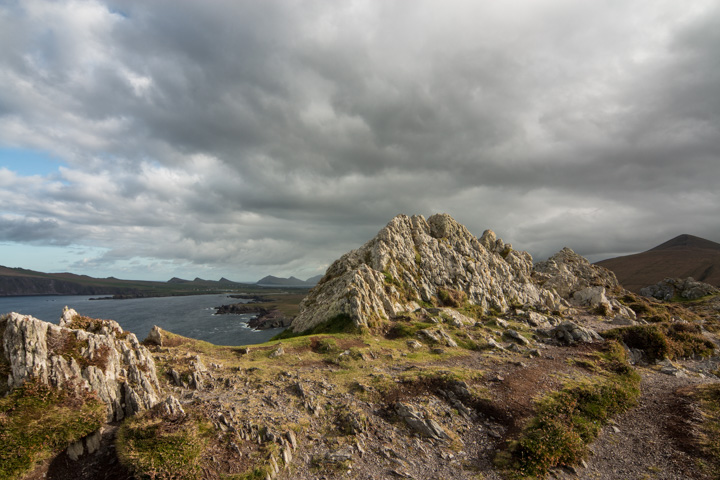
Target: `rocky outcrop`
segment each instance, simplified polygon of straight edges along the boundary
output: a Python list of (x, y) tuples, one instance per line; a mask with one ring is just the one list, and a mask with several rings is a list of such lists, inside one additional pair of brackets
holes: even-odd
[(619, 283), (614, 273), (607, 269), (590, 263), (583, 257), (575, 253), (572, 249), (566, 247), (545, 261), (537, 263), (534, 268), (533, 277), (536, 282), (547, 289), (551, 289), (564, 298), (570, 299), (574, 293), (590, 287), (598, 286), (608, 290), (619, 288)]
[(398, 215), (372, 239), (360, 248), (346, 254), (332, 264), (322, 279), (301, 304), (301, 310), (290, 327), (295, 332), (304, 331), (341, 315), (349, 317), (357, 326), (371, 326), (377, 320), (391, 318), (401, 312), (417, 310), (422, 302), (452, 306), (459, 298), (480, 306), (485, 311), (507, 312), (511, 306), (530, 306), (541, 311), (562, 310), (566, 304), (557, 294), (536, 284), (532, 279), (533, 265), (531, 256), (526, 252), (514, 250), (488, 230), (479, 239), (447, 214), (436, 214), (426, 220), (421, 216)]
[(640, 289), (640, 294), (647, 297), (651, 297), (662, 300), (671, 300), (677, 296), (687, 300), (695, 300), (710, 295), (720, 293), (720, 290), (712, 285), (694, 280), (691, 276), (685, 279), (675, 278), (666, 278), (655, 285), (648, 286)]
[(82, 389), (94, 391), (108, 407), (108, 421), (119, 420), (126, 416), (155, 405), (159, 401), (160, 389), (153, 360), (148, 350), (140, 344), (134, 334), (123, 331), (117, 322), (106, 320), (97, 320), (79, 316), (74, 310), (66, 308), (58, 326), (26, 315), (11, 313), (0, 318), (0, 331), (4, 332), (2, 336), (2, 353), (8, 366), (7, 386), (11, 389), (20, 385), (30, 378), (35, 378), (46, 384), (69, 389)]

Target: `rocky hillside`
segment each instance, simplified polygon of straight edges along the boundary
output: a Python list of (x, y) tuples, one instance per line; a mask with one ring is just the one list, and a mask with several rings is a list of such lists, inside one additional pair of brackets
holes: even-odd
[(654, 285), (668, 277), (677, 278), (686, 278), (691, 277), (695, 280), (720, 287), (720, 244), (692, 235), (683, 234), (651, 249), (641, 253), (604, 260), (596, 263), (613, 271), (625, 289), (638, 293), (642, 287)]
[(604, 268), (590, 266), (588, 262), (567, 249), (535, 268), (530, 253), (517, 250), (497, 237), (490, 229), (478, 238), (447, 214), (435, 214), (426, 221), (422, 216), (397, 216), (371, 240), (360, 248), (348, 253), (333, 263), (315, 289), (308, 295), (291, 327), (296, 332), (308, 330), (339, 316), (348, 316), (357, 326), (371, 326), (407, 311), (414, 311), (422, 305), (441, 305), (453, 306), (466, 301), (478, 307), (482, 313), (505, 313), (512, 307), (530, 308), (544, 312), (561, 312), (567, 308), (567, 302), (576, 292), (591, 287), (617, 288), (618, 283), (614, 276)]
[[(10, 313), (0, 321), (0, 371), (8, 385), (0, 404), (0, 478), (227, 479), (237, 480), (426, 479), (492, 480), (530, 478), (614, 480), (618, 478), (720, 479), (720, 359), (719, 355), (720, 297), (716, 293), (675, 304), (624, 292), (613, 274), (566, 249), (534, 267), (528, 254), (514, 251), (487, 230), (479, 239), (445, 214), (425, 219), (397, 216), (373, 240), (333, 263), (320, 285), (304, 301), (298, 324), (279, 339), (257, 346), (220, 347), (154, 329), (142, 345), (110, 321), (90, 320), (67, 311), (60, 327)], [(20, 442), (31, 460), (17, 467), (15, 460)], [(36, 436), (37, 425), (58, 425)], [(146, 401), (132, 401), (131, 390)], [(126, 415), (119, 424), (115, 411)]]

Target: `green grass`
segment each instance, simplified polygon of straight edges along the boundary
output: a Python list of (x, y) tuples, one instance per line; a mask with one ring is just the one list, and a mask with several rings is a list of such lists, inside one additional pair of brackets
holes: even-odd
[(319, 324), (314, 327), (301, 332), (293, 332), (289, 328), (273, 337), (270, 341), (280, 340), (285, 339), (302, 336), (322, 334), (356, 333), (360, 333), (360, 329), (349, 315), (343, 314), (339, 314)]
[(116, 443), (118, 454), (121, 462), (132, 470), (139, 478), (193, 480), (202, 478), (202, 455), (209, 441), (211, 426), (207, 423), (190, 415), (172, 418), (166, 418), (154, 411), (149, 411), (126, 420), (118, 432)]
[(497, 456), (496, 463), (513, 478), (544, 477), (551, 468), (578, 463), (588, 452), (587, 446), (596, 438), (601, 428), (614, 416), (627, 410), (635, 405), (640, 393), (639, 389), (640, 377), (628, 364), (622, 347), (615, 342), (610, 342), (603, 352), (596, 356), (596, 365), (601, 374), (582, 381), (569, 382), (562, 390), (544, 396), (536, 404), (536, 414), (522, 432), (519, 439), (510, 443), (508, 449)]
[(97, 431), (106, 419), (106, 406), (96, 397), (89, 393), (82, 393), (76, 396), (65, 390), (55, 389), (32, 379), (14, 390), (11, 394), (0, 400), (0, 478), (6, 479), (19, 478), (33, 467), (35, 463), (46, 458), (56, 451), (66, 448), (69, 444)]
[(698, 387), (694, 392), (693, 397), (698, 401), (704, 420), (700, 429), (701, 433), (700, 445), (703, 452), (709, 458), (709, 464), (705, 464), (705, 470), (715, 478), (720, 478), (720, 384), (715, 383)]

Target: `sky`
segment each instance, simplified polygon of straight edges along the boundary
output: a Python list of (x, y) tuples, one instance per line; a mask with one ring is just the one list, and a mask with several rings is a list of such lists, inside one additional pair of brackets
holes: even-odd
[(164, 280), (174, 277), (255, 281), (266, 275), (309, 277), (323, 273), (333, 260), (370, 239), (396, 215), (448, 213), (478, 236), (487, 228), (540, 261), (566, 246), (594, 261), (646, 250), (685, 232), (720, 243), (720, 1), (634, 0), (506, 0), (502, 1), (306, 0), (0, 0), (0, 265), (52, 272), (68, 271), (99, 277)]

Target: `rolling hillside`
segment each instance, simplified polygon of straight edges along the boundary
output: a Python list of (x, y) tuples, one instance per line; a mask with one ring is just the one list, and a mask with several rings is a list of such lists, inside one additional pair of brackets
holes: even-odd
[(642, 253), (608, 259), (596, 263), (613, 271), (622, 285), (629, 290), (637, 292), (643, 287), (655, 284), (667, 277), (676, 277), (681, 278), (692, 277), (696, 280), (711, 284), (720, 287), (720, 244), (715, 242), (691, 235), (683, 234)]

